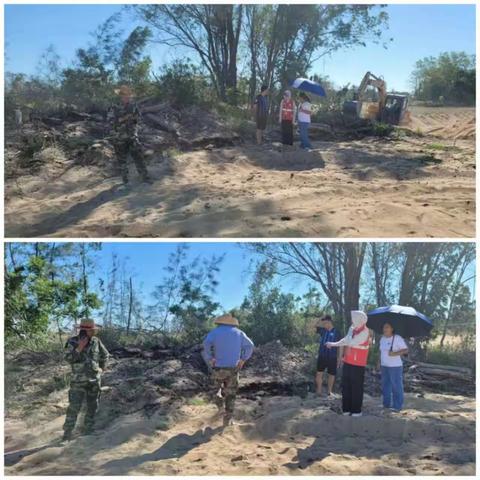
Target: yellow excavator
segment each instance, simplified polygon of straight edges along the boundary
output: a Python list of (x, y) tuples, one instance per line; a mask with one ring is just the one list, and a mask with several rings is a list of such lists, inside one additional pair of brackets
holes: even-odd
[[(343, 106), (343, 112), (345, 116), (372, 120), (395, 125), (406, 122), (409, 118), (408, 105), (408, 96), (394, 93), (387, 93), (387, 86), (383, 78), (376, 76), (368, 71), (363, 78), (357, 91), (354, 96), (354, 100), (345, 102)], [(376, 98), (372, 98), (371, 92), (373, 91), (367, 87), (373, 87), (376, 92)]]

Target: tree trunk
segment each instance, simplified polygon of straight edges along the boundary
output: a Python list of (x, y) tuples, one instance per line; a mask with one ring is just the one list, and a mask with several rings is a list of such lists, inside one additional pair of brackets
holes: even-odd
[(130, 277), (129, 282), (129, 306), (127, 322), (127, 335), (128, 335), (130, 331), (131, 321), (132, 312), (133, 300), (133, 290), (132, 277)]

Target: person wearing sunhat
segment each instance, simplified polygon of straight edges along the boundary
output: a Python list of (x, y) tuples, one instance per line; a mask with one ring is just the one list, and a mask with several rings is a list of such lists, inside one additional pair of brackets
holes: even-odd
[(93, 432), (95, 415), (98, 407), (101, 383), (101, 375), (107, 364), (109, 353), (99, 338), (95, 336), (99, 328), (92, 319), (83, 319), (77, 327), (78, 334), (68, 339), (65, 345), (65, 359), (71, 364), (72, 372), (69, 394), (69, 403), (63, 428), (64, 432), (63, 440), (67, 441), (71, 439), (78, 415), (85, 400), (86, 410), (84, 423), (83, 434), (89, 434)]
[(128, 156), (131, 155), (135, 163), (136, 168), (143, 182), (151, 183), (151, 179), (147, 171), (143, 149), (138, 136), (138, 128), (140, 120), (140, 112), (137, 105), (134, 101), (133, 90), (127, 85), (123, 85), (114, 91), (120, 98), (120, 103), (112, 108), (112, 119), (114, 132), (112, 141), (122, 178), (124, 184), (128, 184)]
[(225, 409), (223, 422), (224, 426), (231, 425), (233, 416), (239, 378), (239, 372), (253, 353), (254, 344), (243, 331), (239, 329), (239, 323), (237, 319), (228, 313), (217, 317), (213, 322), (218, 326), (208, 333), (203, 343), (203, 357), (212, 370), (212, 396), (219, 409)]

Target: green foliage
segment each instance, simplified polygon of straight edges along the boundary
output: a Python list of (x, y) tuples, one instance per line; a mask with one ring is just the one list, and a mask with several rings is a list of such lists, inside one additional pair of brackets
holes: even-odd
[(412, 84), (415, 90), (415, 96), (417, 100), (432, 102), (442, 105), (444, 104), (475, 105), (476, 83), (475, 56), (466, 54), (465, 52), (445, 52), (436, 57), (427, 57), (421, 60), (417, 61), (414, 72), (412, 74)]
[(171, 102), (178, 107), (184, 107), (198, 104), (202, 102), (206, 102), (206, 98), (202, 98), (202, 94), (206, 89), (206, 82), (197, 67), (187, 61), (176, 60), (169, 65), (163, 67), (160, 77), (157, 80), (157, 86), (156, 95), (160, 98)]
[(87, 111), (105, 111), (115, 99), (114, 90), (119, 83), (131, 84), (138, 95), (150, 94), (151, 82), (150, 78), (151, 66), (151, 59), (144, 55), (144, 51), (151, 38), (151, 31), (146, 27), (135, 27), (126, 38), (119, 27), (120, 15), (116, 14), (105, 21), (92, 35), (92, 40), (89, 45), (77, 49), (75, 61), (71, 66), (63, 67), (53, 46), (49, 46), (40, 58), (37, 74), (29, 77), (21, 74), (7, 73), (5, 89), (5, 110), (7, 118), (12, 122), (15, 106), (41, 113), (59, 113), (65, 107)]
[(467, 336), (463, 336), (461, 341), (456, 344), (446, 344), (443, 346), (436, 344), (437, 345), (428, 346), (426, 353), (426, 362), (441, 365), (451, 365), (455, 366), (475, 368), (475, 333)]
[(273, 340), (279, 340), (287, 346), (301, 345), (305, 340), (301, 335), (303, 323), (303, 318), (297, 308), (297, 303), (294, 295), (282, 292), (280, 288), (274, 284), (275, 264), (268, 262), (262, 262), (257, 267), (249, 292), (242, 305), (234, 314), (239, 317), (242, 327), (256, 344), (263, 344)]
[(393, 131), (394, 131), (394, 127), (392, 125), (380, 122), (375, 122), (373, 125), (373, 134), (378, 137), (382, 138), (390, 136)]
[(176, 336), (180, 341), (188, 344), (201, 341), (212, 325), (211, 321), (220, 306), (212, 297), (218, 285), (218, 276), (224, 256), (213, 256), (209, 258), (196, 257), (189, 262), (188, 255), (188, 246), (184, 244), (178, 246), (177, 250), (169, 256), (169, 262), (165, 270), (166, 275), (161, 283), (157, 285), (153, 293), (156, 303), (149, 308), (149, 316), (148, 323), (160, 331)]
[[(68, 267), (63, 262), (76, 254), (75, 250), (72, 244), (62, 247), (45, 244), (29, 244), (26, 252), (16, 248), (14, 244), (7, 244), (7, 250), (10, 255), (6, 260), (5, 281), (5, 338), (15, 337), (23, 339), (34, 337), (41, 340), (49, 331), (51, 326), (55, 326), (59, 332), (65, 321), (78, 319), (88, 314), (89, 309), (98, 308), (100, 303), (96, 294), (88, 290), (88, 281), (85, 276), (87, 271), (83, 270), (72, 275), (71, 268), (75, 269), (75, 264)], [(81, 257), (85, 254), (86, 244), (79, 244)]]

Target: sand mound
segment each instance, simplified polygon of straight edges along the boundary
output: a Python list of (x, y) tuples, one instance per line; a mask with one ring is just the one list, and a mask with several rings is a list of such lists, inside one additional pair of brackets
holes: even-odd
[[(278, 341), (256, 348), (241, 377), (235, 425), (224, 430), (216, 408), (208, 402), (206, 394), (208, 386), (207, 370), (198, 347), (178, 349), (162, 345), (148, 349), (125, 347), (110, 348), (114, 357), (103, 379), (102, 399), (96, 421), (97, 434), (85, 437), (76, 435), (71, 443), (59, 443), (67, 402), (67, 390), (64, 379), (69, 367), (50, 356), (25, 353), (7, 359), (6, 382), (5, 463), (7, 475), (190, 475), (209, 474), (264, 475), (305, 473), (313, 475), (374, 474), (473, 474), (475, 458), (475, 399), (467, 396), (428, 392), (428, 383), (424, 382), (418, 368), (407, 368), (405, 383), (407, 392), (405, 410), (399, 415), (382, 413), (380, 405), (378, 377), (367, 371), (364, 417), (357, 419), (340, 416), (340, 397), (333, 400), (321, 399), (313, 394), (313, 356), (305, 351), (288, 349)], [(449, 388), (474, 394), (473, 377), (464, 384), (444, 380), (442, 387), (435, 382), (435, 388)]]
[(383, 415), (377, 400), (367, 396), (364, 417), (357, 419), (337, 415), (338, 401), (331, 403), (311, 395), (303, 399), (297, 396), (268, 398), (257, 400), (238, 400), (237, 424), (222, 430), (214, 406), (181, 404), (167, 421), (159, 412), (147, 419), (134, 414), (117, 420), (93, 436), (78, 437), (66, 445), (57, 443), (55, 439), (60, 433), (60, 421), (33, 425), (28, 433), (22, 422), (6, 422), (6, 475), (175, 475), (274, 475), (278, 474), (335, 475), (409, 475), (473, 475), (475, 471), (475, 401), (464, 397), (429, 394), (419, 397), (408, 394), (406, 400), (406, 409), (400, 414)]
[(410, 114), (410, 121), (407, 126), (412, 130), (420, 132), (426, 135), (446, 139), (460, 140), (471, 139), (475, 139), (475, 125), (476, 121), (474, 108), (444, 108), (412, 107)]

